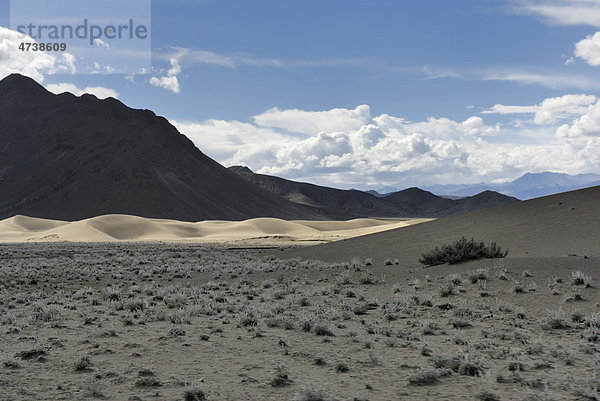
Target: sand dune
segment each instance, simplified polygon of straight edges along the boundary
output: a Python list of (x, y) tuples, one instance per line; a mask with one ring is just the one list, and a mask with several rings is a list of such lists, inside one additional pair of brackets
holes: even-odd
[(345, 221), (289, 221), (273, 218), (256, 218), (237, 222), (217, 220), (210, 220), (193, 223), (162, 219), (151, 219), (128, 215), (112, 214), (71, 222), (34, 218), (19, 215), (0, 221), (0, 241), (5, 242), (38, 241), (57, 241), (88, 242), (126, 240), (183, 240), (209, 242), (221, 242), (254, 240), (260, 242), (304, 241), (325, 242), (359, 236), (419, 223), (429, 219), (394, 220), (360, 219)]

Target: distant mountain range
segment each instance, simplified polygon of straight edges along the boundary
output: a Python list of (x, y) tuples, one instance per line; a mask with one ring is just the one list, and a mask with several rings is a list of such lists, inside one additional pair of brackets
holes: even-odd
[(474, 196), (456, 200), (440, 197), (416, 187), (381, 197), (357, 190), (341, 190), (257, 174), (244, 167), (226, 168), (202, 153), (188, 138), (181, 134), (165, 119), (148, 110), (135, 110), (112, 98), (102, 100), (87, 94), (78, 97), (69, 93), (54, 95), (33, 80), (18, 74), (13, 74), (0, 81), (0, 220), (17, 215), (72, 221), (108, 214), (127, 214), (145, 217), (194, 221), (211, 219), (242, 220), (257, 217), (276, 217), (286, 219), (346, 219), (358, 217), (440, 217), (512, 202), (518, 200), (492, 191), (485, 191)]
[(343, 190), (288, 180), (283, 178), (255, 173), (245, 166), (233, 166), (229, 168), (249, 181), (293, 202), (326, 210), (335, 210), (347, 212), (358, 216), (381, 217), (442, 217), (509, 203), (519, 200), (491, 191), (485, 191), (476, 195), (455, 200), (437, 196), (427, 191), (417, 188), (411, 188), (389, 194), (385, 196), (376, 196), (371, 193), (355, 190)]
[(600, 175), (596, 174), (588, 174), (570, 175), (562, 173), (543, 172), (541, 173), (527, 173), (513, 181), (500, 184), (483, 183), (475, 184), (441, 185), (435, 185), (423, 188), (438, 195), (459, 196), (470, 196), (488, 190), (495, 191), (524, 200), (564, 192), (600, 185)]

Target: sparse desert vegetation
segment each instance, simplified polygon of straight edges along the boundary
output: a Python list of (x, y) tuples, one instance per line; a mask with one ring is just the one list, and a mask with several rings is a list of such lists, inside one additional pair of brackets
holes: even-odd
[(505, 258), (508, 254), (508, 250), (503, 250), (493, 242), (487, 245), (483, 242), (476, 242), (473, 238), (469, 239), (463, 237), (450, 244), (445, 244), (430, 251), (423, 253), (419, 261), (425, 265), (430, 266), (434, 266), (447, 263), (454, 264), (465, 261), (486, 258)]
[(600, 377), (589, 373), (598, 371), (600, 316), (593, 258), (572, 261), (568, 258), (540, 263), (507, 259), (483, 259), (458, 265), (423, 268), (352, 258), (345, 263), (277, 259), (261, 250), (228, 249), (225, 244), (133, 243), (81, 244), (51, 243), (0, 245), (0, 335), (4, 344), (0, 350), (1, 400), (117, 399), (222, 400), (244, 399), (345, 400), (437, 399), (451, 397), (482, 400), (597, 399)]

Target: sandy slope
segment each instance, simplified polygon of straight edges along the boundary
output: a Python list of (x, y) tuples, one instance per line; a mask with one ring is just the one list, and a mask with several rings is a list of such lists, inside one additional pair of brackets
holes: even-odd
[(347, 221), (289, 221), (273, 218), (257, 218), (237, 222), (212, 220), (193, 223), (162, 219), (151, 219), (128, 215), (113, 214), (73, 222), (69, 222), (34, 218), (19, 215), (0, 221), (0, 242), (41, 241), (62, 241), (85, 242), (125, 240), (188, 240), (210, 242), (251, 240), (270, 241), (328, 241), (353, 237), (401, 227), (425, 221), (428, 219), (396, 220), (358, 219)]
[(277, 253), (279, 257), (297, 257), (330, 261), (345, 261), (354, 256), (373, 259), (374, 263), (382, 263), (387, 258), (397, 258), (408, 263), (418, 264), (417, 260), (423, 252), (437, 246), (449, 243), (463, 236), (472, 237), (479, 241), (496, 242), (505, 249), (509, 249), (509, 258), (518, 257), (560, 257), (570, 255), (600, 256), (600, 186), (524, 201), (444, 218), (399, 230), (394, 230), (367, 236), (359, 239), (350, 239), (329, 244)]

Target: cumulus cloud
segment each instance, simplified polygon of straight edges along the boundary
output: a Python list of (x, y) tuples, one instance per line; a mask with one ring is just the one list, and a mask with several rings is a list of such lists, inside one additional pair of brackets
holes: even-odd
[[(534, 106), (512, 106), (496, 105), (486, 113), (509, 114), (532, 114), (533, 119), (521, 126), (489, 124), (480, 116), (472, 116), (460, 121), (444, 118), (429, 118), (423, 121), (410, 122), (401, 117), (385, 114), (371, 116), (370, 108), (364, 105), (351, 109), (336, 109), (317, 111), (271, 109), (252, 118), (250, 122), (215, 120), (200, 122), (171, 122), (202, 150), (226, 165), (240, 164), (248, 166), (257, 172), (344, 188), (389, 185), (398, 187), (419, 184), (489, 181), (503, 179), (512, 179), (526, 172), (551, 170), (577, 174), (582, 171), (598, 171), (600, 144), (600, 106), (595, 97), (587, 95), (567, 95), (546, 99)], [(564, 122), (567, 117), (572, 123), (561, 126), (548, 124)]]
[[(30, 37), (4, 27), (0, 27), (0, 80), (11, 73), (19, 73), (28, 76), (41, 83), (45, 80), (45, 75), (59, 74), (72, 74), (76, 73), (75, 58), (71, 53), (66, 52), (56, 55), (46, 52), (22, 51), (18, 49), (20, 43), (25, 42), (32, 43), (36, 41)], [(118, 93), (111, 89), (103, 87), (88, 87), (81, 89), (73, 84), (67, 83), (58, 83), (56, 84), (49, 84), (45, 87), (51, 92), (56, 93), (70, 92), (78, 96), (85, 93), (89, 93), (101, 98), (113, 97), (118, 98)]]
[[(284, 134), (276, 132), (270, 129), (257, 126), (253, 124), (236, 121), (230, 121), (210, 119), (201, 123), (171, 120), (170, 122), (181, 132), (190, 138), (196, 145), (200, 149), (209, 153), (210, 156), (219, 160), (230, 159), (237, 149), (244, 148), (246, 152), (253, 152), (255, 161), (261, 159), (257, 159), (262, 152), (266, 152), (266, 148), (272, 144), (286, 142), (287, 138)], [(272, 162), (270, 161), (260, 161), (260, 163)]]
[(181, 71), (181, 67), (179, 62), (178, 59), (174, 58), (172, 58), (171, 60), (170, 58), (171, 68), (168, 70), (167, 75), (169, 76), (173, 76), (178, 75)]
[(174, 93), (180, 93), (180, 87), (178, 79), (176, 76), (164, 76), (159, 78), (155, 77), (150, 77), (149, 83), (154, 86), (163, 88), (173, 92)]
[(56, 84), (48, 84), (46, 87), (49, 91), (58, 94), (66, 92), (69, 92), (77, 96), (80, 96), (85, 93), (94, 95), (100, 99), (104, 99), (109, 97), (118, 98), (119, 94), (112, 89), (103, 87), (86, 87), (83, 89), (78, 88), (76, 85), (69, 83), (58, 83)]
[[(49, 53), (45, 52), (22, 51), (17, 48), (24, 41), (31, 42), (35, 41), (29, 37), (4, 27), (0, 27), (0, 79), (12, 73), (19, 73), (30, 77), (39, 82), (43, 82), (44, 75), (53, 71), (57, 71), (60, 67), (69, 68), (69, 66), (59, 65), (61, 60)], [(65, 62), (69, 60), (62, 58)]]
[(150, 77), (149, 83), (154, 86), (163, 88), (171, 91), (174, 93), (180, 93), (180, 85), (177, 76), (181, 71), (181, 67), (177, 58), (171, 58), (170, 60), (171, 68), (167, 71), (167, 75), (159, 78), (155, 77)]
[(57, 72), (75, 74), (77, 70), (75, 66), (75, 56), (66, 52), (62, 54), (63, 62), (58, 64), (50, 73), (55, 73)]
[(559, 127), (556, 133), (557, 137), (569, 138), (586, 137), (600, 137), (600, 101), (588, 108), (587, 112), (576, 119), (570, 124), (565, 124)]
[(260, 126), (282, 129), (291, 132), (313, 135), (323, 131), (331, 132), (336, 131), (344, 131), (355, 130), (366, 124), (370, 119), (370, 108), (366, 105), (361, 105), (352, 110), (338, 108), (325, 111), (307, 111), (295, 109), (281, 110), (277, 108), (273, 108), (259, 115), (253, 117), (255, 123)]
[(596, 66), (600, 66), (600, 32), (597, 32), (592, 35), (589, 35), (584, 39), (576, 43), (574, 52), (575, 56), (580, 58), (587, 62), (589, 65)]
[(582, 115), (586, 113), (590, 105), (596, 101), (596, 96), (592, 95), (576, 94), (569, 94), (558, 97), (547, 98), (538, 105), (522, 106), (496, 104), (491, 108), (482, 112), (482, 114), (534, 114), (533, 122), (540, 125), (553, 124), (560, 120)]

